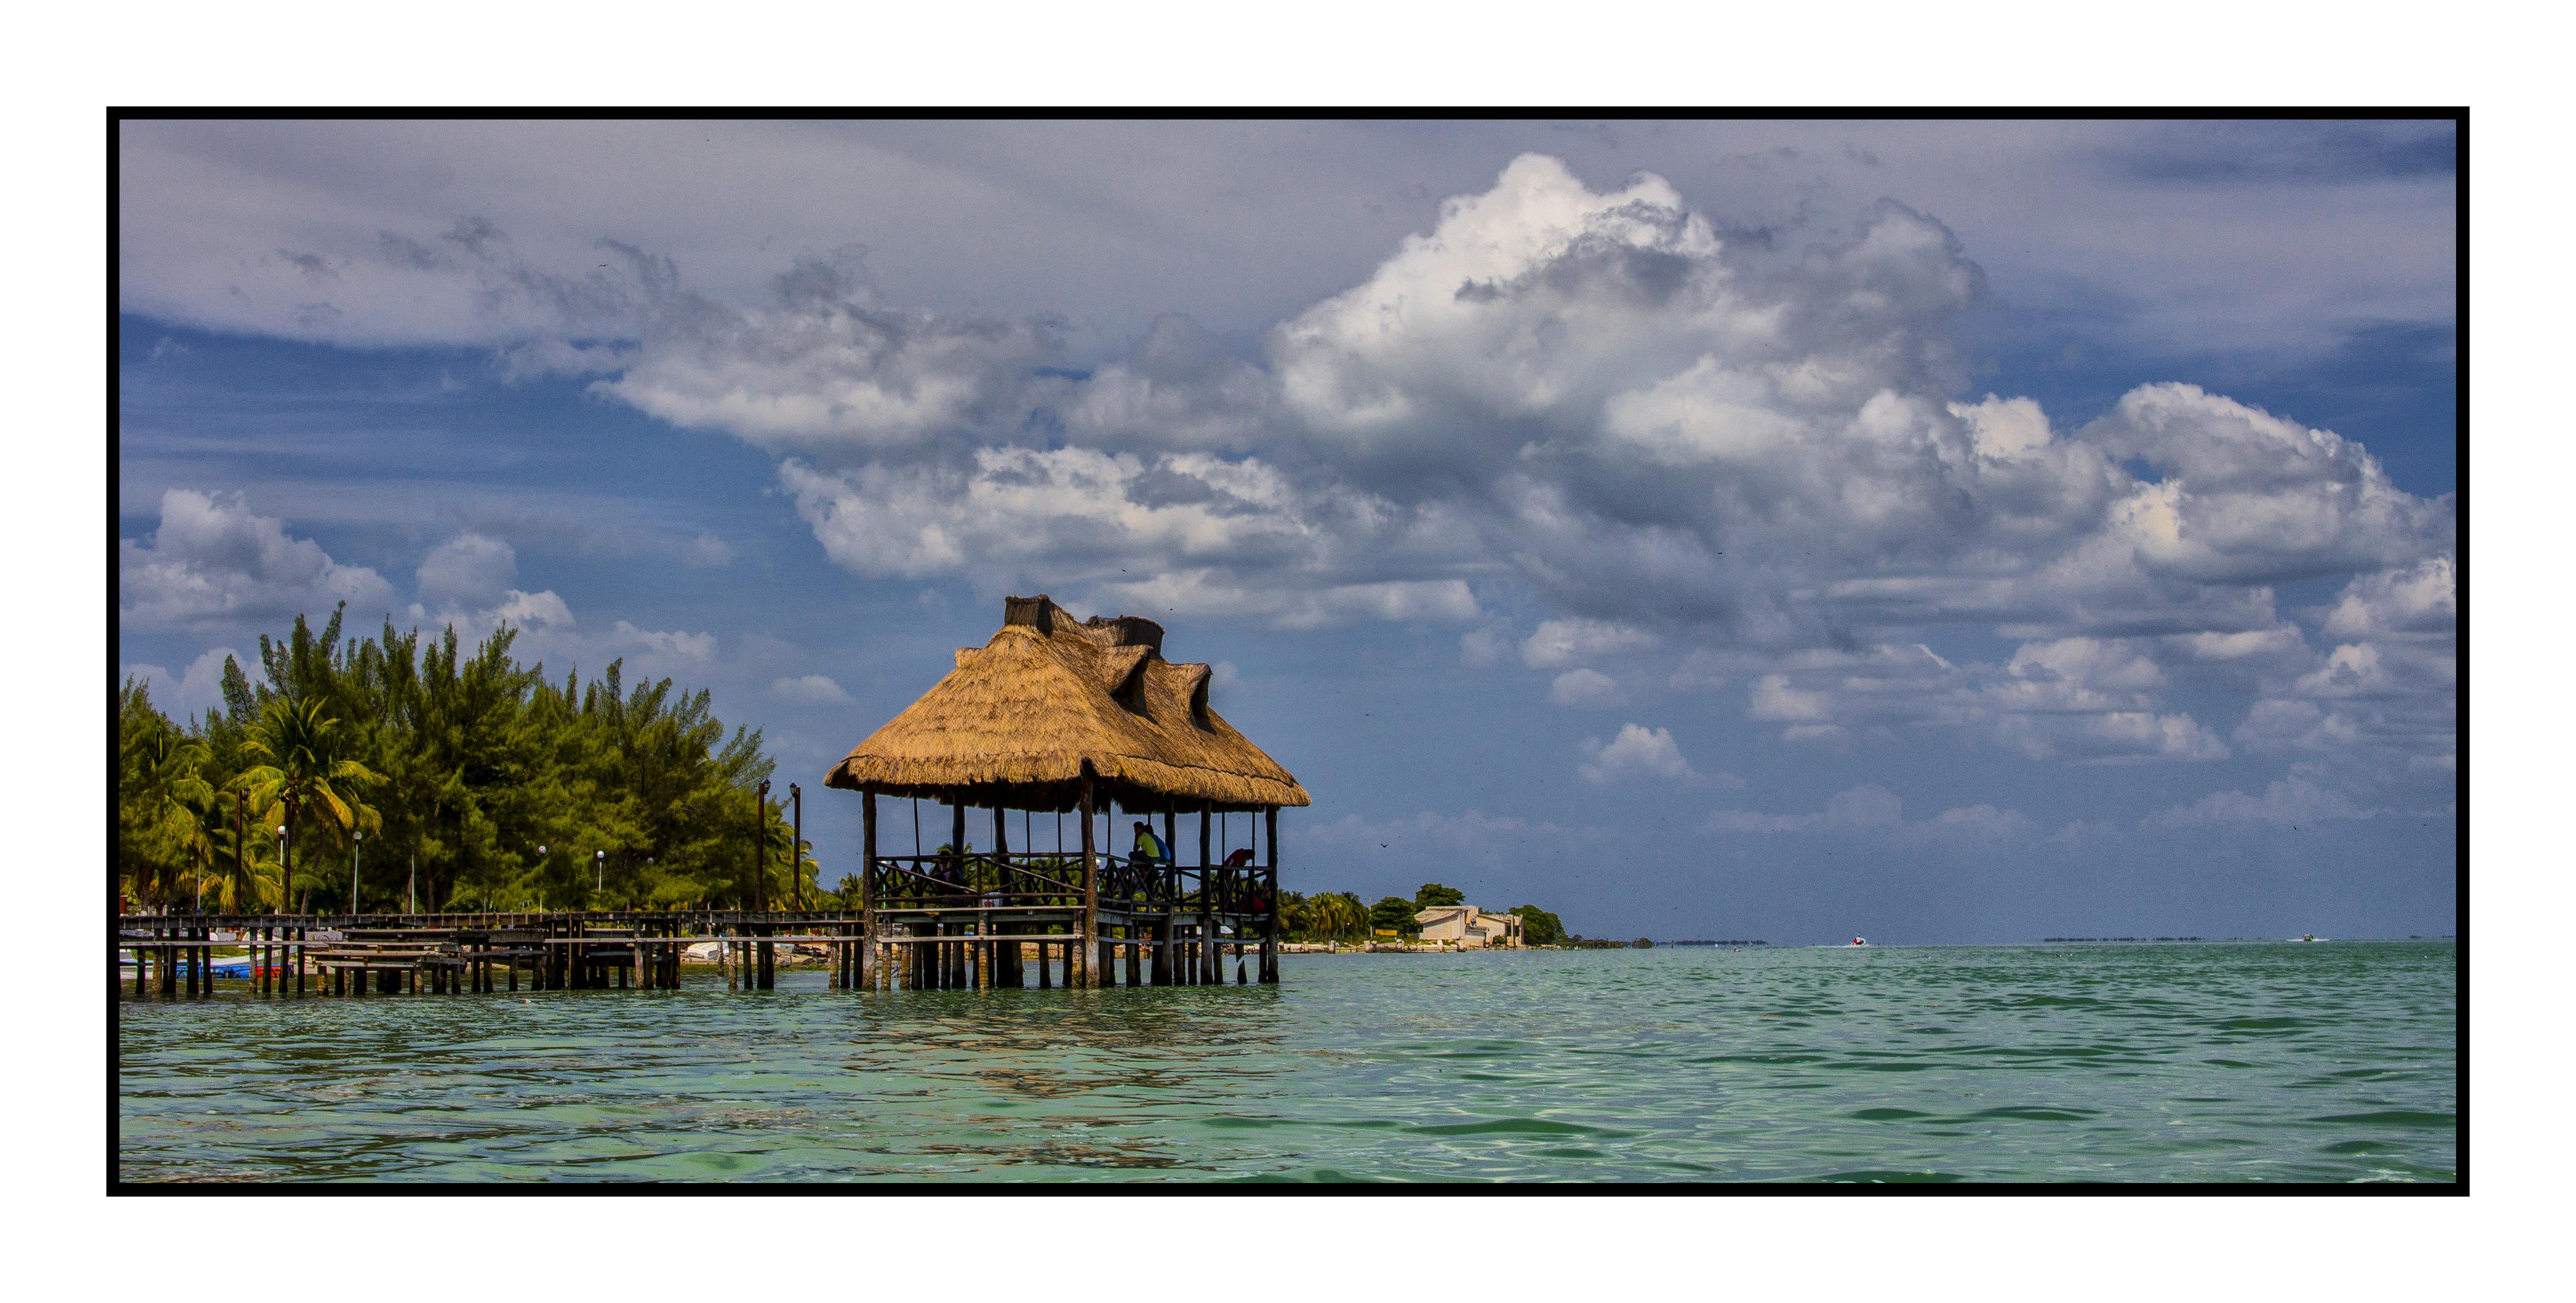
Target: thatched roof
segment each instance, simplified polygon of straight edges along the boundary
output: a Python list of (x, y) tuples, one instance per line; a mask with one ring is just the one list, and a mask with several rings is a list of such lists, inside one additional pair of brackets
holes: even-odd
[(1103, 796), (1130, 810), (1250, 809), (1309, 805), (1309, 796), (1292, 776), (1208, 707), (1209, 665), (1168, 663), (1161, 655), (1162, 627), (1132, 615), (1076, 621), (1045, 596), (1006, 598), (1004, 627), (982, 648), (958, 648), (955, 668), (901, 714), (861, 742), (825, 779), (827, 786), (1023, 809), (1070, 809), (1078, 800), (1079, 782), (1087, 767)]

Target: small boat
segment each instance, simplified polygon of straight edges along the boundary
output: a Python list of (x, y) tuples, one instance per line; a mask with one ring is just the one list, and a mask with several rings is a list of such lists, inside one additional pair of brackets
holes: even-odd
[(1849, 944), (1856, 947), (1867, 946), (1869, 943), (1862, 937), (1855, 936)]

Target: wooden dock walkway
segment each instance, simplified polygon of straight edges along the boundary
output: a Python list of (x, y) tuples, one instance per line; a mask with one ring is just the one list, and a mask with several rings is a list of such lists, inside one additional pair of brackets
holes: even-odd
[(831, 990), (1041, 989), (1093, 985), (1130, 985), (1195, 985), (1278, 980), (1274, 877), (1261, 867), (1191, 869), (1115, 866), (1097, 893), (1075, 894), (1041, 872), (1021, 878), (1007, 858), (978, 855), (973, 889), (959, 890), (966, 864), (878, 865), (874, 908), (840, 911), (721, 911), (316, 915), (126, 915), (114, 920), (111, 978), (134, 995), (203, 996), (215, 993), (215, 950), (245, 950), (249, 977), (228, 988), (259, 996), (479, 993), (561, 989), (676, 990), (686, 949), (712, 942), (729, 989), (774, 989), (781, 947), (821, 949)]

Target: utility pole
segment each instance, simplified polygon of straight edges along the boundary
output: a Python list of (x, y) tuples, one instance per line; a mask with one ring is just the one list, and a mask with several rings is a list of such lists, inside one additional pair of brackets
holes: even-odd
[(419, 912), (417, 906), (417, 852), (416, 847), (410, 855), (407, 879), (407, 897), (409, 912), (415, 915)]

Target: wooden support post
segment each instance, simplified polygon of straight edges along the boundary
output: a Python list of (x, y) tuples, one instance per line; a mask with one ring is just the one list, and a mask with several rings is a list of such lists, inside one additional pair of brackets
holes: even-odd
[(1068, 944), (1067, 987), (1092, 987), (1098, 984), (1094, 976), (1086, 971), (1077, 977), (1072, 967), (1077, 956), (1097, 933), (1097, 896), (1098, 858), (1094, 823), (1096, 812), (1095, 782), (1088, 761), (1084, 761), (1082, 771), (1079, 805), (1082, 817), (1082, 907), (1078, 936), (1083, 944)]
[(962, 891), (966, 878), (966, 810), (963, 794), (953, 794), (951, 798), (952, 820), (951, 855), (947, 868), (947, 876), (952, 883), (958, 884)]
[(1221, 980), (1217, 950), (1213, 878), (1222, 869), (1211, 869), (1209, 882), (1202, 887), (1196, 959), (1198, 985), (1218, 984)]
[(1278, 826), (1278, 806), (1265, 809), (1266, 849), (1266, 889), (1267, 903), (1261, 952), (1262, 982), (1269, 984), (1277, 984), (1281, 901)]
[(869, 965), (874, 962), (876, 929), (873, 905), (873, 889), (877, 876), (877, 795), (871, 791), (863, 793), (863, 860), (860, 903), (861, 930), (864, 941), (860, 949), (859, 986), (869, 988)]
[(1126, 958), (1126, 984), (1131, 987), (1142, 986), (1143, 948), (1138, 928), (1134, 923), (1131, 915), (1131, 923), (1124, 929)]

